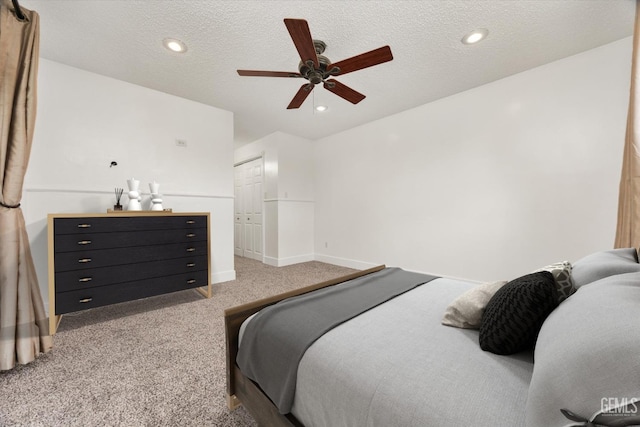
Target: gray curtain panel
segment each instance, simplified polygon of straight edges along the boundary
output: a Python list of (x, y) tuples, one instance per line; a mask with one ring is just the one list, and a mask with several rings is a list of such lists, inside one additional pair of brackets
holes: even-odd
[(640, 0), (637, 0), (633, 43), (630, 97), (621, 177), (616, 235), (614, 248), (640, 247), (640, 86), (638, 81), (640, 77), (640, 68), (639, 64), (640, 58)]
[(36, 111), (37, 74), (39, 54), (39, 15), (22, 7), (23, 20), (17, 18), (11, 0), (0, 0), (0, 245), (0, 370), (10, 370), (17, 364), (25, 364), (34, 360), (39, 353), (49, 351), (52, 347), (52, 340), (49, 336), (46, 315), (30, 250), (23, 214), (19, 206), (22, 195), (22, 188), (31, 149)]

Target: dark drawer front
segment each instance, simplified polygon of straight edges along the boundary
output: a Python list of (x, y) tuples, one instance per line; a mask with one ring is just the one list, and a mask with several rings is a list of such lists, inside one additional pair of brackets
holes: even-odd
[(54, 234), (57, 236), (63, 234), (128, 231), (153, 230), (183, 229), (200, 228), (207, 227), (207, 217), (203, 215), (181, 216), (143, 216), (145, 217), (133, 216), (130, 217), (118, 215), (117, 217), (102, 217), (54, 218)]
[(159, 261), (145, 262), (114, 267), (113, 266), (55, 273), (56, 293), (79, 289), (84, 289), (151, 278), (163, 277), (167, 275), (195, 272), (208, 269), (208, 260), (206, 255), (196, 256)]
[(195, 228), (193, 229), (175, 229), (143, 231), (113, 232), (105, 233), (89, 232), (81, 234), (66, 234), (55, 237), (55, 253), (83, 250), (116, 248), (133, 246), (152, 245), (175, 243), (207, 240), (207, 228)]
[(158, 260), (165, 260), (197, 255), (207, 255), (208, 251), (208, 241), (200, 241), (189, 243), (181, 243), (162, 245), (142, 246), (110, 249), (94, 250), (84, 250), (73, 252), (66, 252), (55, 254), (54, 264), (56, 272), (91, 269), (95, 268), (131, 264), (137, 264), (143, 262), (148, 262)]
[(208, 271), (198, 271), (198, 272), (167, 276), (161, 278), (151, 279), (106, 286), (96, 287), (88, 289), (57, 293), (55, 297), (56, 314), (61, 314), (133, 300), (208, 285)]

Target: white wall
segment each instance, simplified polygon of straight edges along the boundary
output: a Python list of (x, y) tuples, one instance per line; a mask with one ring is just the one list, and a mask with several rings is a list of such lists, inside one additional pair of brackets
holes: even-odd
[(314, 259), (314, 217), (313, 154), (312, 141), (281, 132), (276, 132), (259, 140), (236, 149), (234, 154), (235, 164), (259, 156), (264, 156), (265, 172), (265, 187), (264, 208), (265, 240), (264, 263), (276, 266), (283, 266)]
[(279, 248), (277, 265), (287, 265), (314, 259), (314, 204), (313, 145), (311, 141), (291, 135), (280, 133), (278, 160), (279, 177), (278, 182), (278, 210)]
[(629, 93), (631, 42), (629, 38), (316, 141), (315, 147), (315, 253), (318, 260), (359, 267), (381, 263), (437, 274), (482, 280), (509, 279), (556, 260), (575, 260), (591, 252), (612, 247), (616, 224), (617, 198)]
[[(122, 201), (126, 205), (127, 179), (134, 177), (141, 181), (140, 188), (144, 195), (143, 208), (149, 207), (149, 181), (159, 182), (165, 208), (172, 208), (174, 212), (211, 212), (212, 281), (234, 280), (233, 239), (233, 115), (229, 112), (50, 61), (41, 58), (38, 81), (38, 110), (32, 153), (24, 185), (23, 208), (44, 301), (48, 299), (47, 276), (46, 217), (48, 213), (65, 213), (105, 212), (115, 204), (114, 186), (126, 189)], [(187, 140), (187, 148), (175, 146), (175, 139)], [(118, 165), (110, 168), (111, 161), (116, 161)]]

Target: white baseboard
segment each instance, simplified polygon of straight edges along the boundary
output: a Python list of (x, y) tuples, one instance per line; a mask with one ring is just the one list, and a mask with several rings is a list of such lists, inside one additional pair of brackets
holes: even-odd
[(265, 255), (263, 258), (263, 263), (272, 266), (277, 267), (278, 265), (278, 259), (273, 257), (270, 257)]
[(314, 254), (304, 254), (306, 255), (301, 255), (290, 257), (282, 258), (278, 258), (265, 256), (263, 261), (265, 264), (277, 267), (281, 267), (295, 264), (305, 262), (314, 261), (315, 259)]
[(227, 271), (212, 273), (211, 279), (211, 283), (219, 283), (223, 282), (232, 281), (236, 279), (236, 271), (234, 270), (230, 270), (228, 271)]
[(379, 264), (326, 255), (317, 253), (315, 254), (308, 254), (283, 258), (279, 258), (264, 256), (263, 261), (265, 264), (276, 267), (281, 267), (304, 262), (317, 261), (326, 263), (360, 270), (364, 270), (370, 268), (378, 266)]
[(364, 270), (370, 268), (375, 267), (380, 264), (378, 264), (338, 257), (315, 253), (315, 260), (322, 262), (341, 266), (360, 270)]

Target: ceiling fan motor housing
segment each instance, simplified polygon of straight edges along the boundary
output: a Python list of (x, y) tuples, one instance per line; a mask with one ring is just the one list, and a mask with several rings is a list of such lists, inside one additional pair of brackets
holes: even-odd
[(317, 55), (319, 66), (316, 68), (312, 62), (305, 63), (301, 61), (299, 64), (299, 71), (301, 75), (311, 83), (315, 85), (322, 82), (325, 77), (327, 69), (331, 62), (328, 58), (319, 54)]

